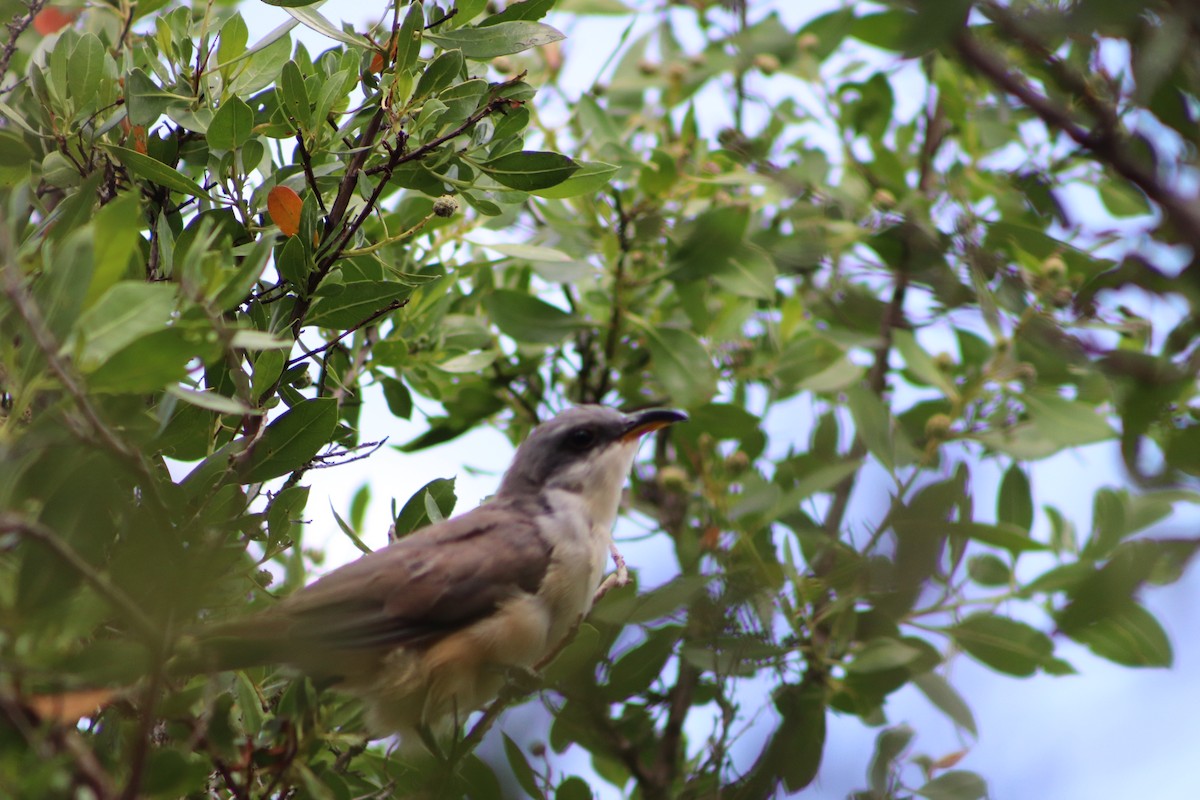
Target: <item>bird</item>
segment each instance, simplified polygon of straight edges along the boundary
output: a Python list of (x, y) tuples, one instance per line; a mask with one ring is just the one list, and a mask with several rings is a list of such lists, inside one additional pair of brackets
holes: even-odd
[(492, 499), (468, 512), (427, 526), (332, 571), (265, 610), (241, 620), (217, 624), (196, 638), (211, 672), (275, 663), (289, 664), (318, 681), (362, 699), (367, 729), (373, 736), (399, 735), (401, 743), (447, 737), (471, 713), (497, 696), (511, 670), (529, 670), (555, 650), (590, 609), (604, 573), (624, 485), (643, 435), (686, 419), (684, 412), (657, 408), (627, 414), (605, 406), (583, 405), (570, 408), (536, 426), (517, 450)]

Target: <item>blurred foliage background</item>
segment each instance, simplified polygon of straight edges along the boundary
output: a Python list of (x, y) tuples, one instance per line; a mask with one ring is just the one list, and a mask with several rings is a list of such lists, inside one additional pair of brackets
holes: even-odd
[[(1068, 639), (1128, 668), (1170, 666), (1170, 639), (1139, 598), (1146, 587), (1178, 581), (1200, 542), (1177, 521), (1200, 471), (1196, 154), (1200, 100), (1200, 12), (1186, 2), (901, 0), (847, 4), (797, 24), (747, 2), (582, 0), (379, 4), (370, 26), (339, 24), (339, 8), (282, 0), (291, 21), (271, 31), (251, 30), (234, 3), (106, 0), (88, 5), (4, 2), (0, 79), (0, 793), (13, 798), (519, 796), (583, 799), (596, 792), (644, 798), (761, 798), (801, 792), (820, 772), (828, 716), (855, 716), (881, 732), (858, 798), (983, 798), (987, 778), (958, 766), (977, 730), (969, 703), (944, 676), (947, 661), (966, 656), (1012, 677), (1075, 671), (1055, 648)], [(191, 626), (261, 608), (303, 583), (317, 555), (303, 546), (309, 471), (371, 456), (383, 436), (360, 425), (363, 391), (377, 384), (395, 418), (438, 407), (403, 452), (414, 453), (491, 425), (518, 443), (535, 422), (572, 403), (685, 407), (693, 421), (662, 435), (636, 471), (628, 504), (671, 544), (678, 577), (652, 589), (625, 588), (606, 597), (535, 687), (514, 687), (437, 763), (411, 763), (366, 738), (357, 704), (278, 669), (181, 678), (165, 668)], [(1105, 441), (1119, 454), (1128, 481), (1095, 491), (1087, 530), (1029, 476), (1032, 462)], [(963, 733), (964, 752), (924, 757), (884, 713), (887, 696), (912, 684)], [(626, 36), (582, 94), (560, 83), (598, 14), (630, 21)], [(534, 694), (554, 712), (533, 748), (489, 731), (496, 712)], [(453, 510), (453, 482), (435, 480), (394, 513), (399, 534)], [(749, 759), (732, 755), (751, 729), (762, 744)], [(356, 504), (342, 526), (358, 542), (364, 509)], [(301, 28), (323, 36), (319, 53), (292, 38)]]

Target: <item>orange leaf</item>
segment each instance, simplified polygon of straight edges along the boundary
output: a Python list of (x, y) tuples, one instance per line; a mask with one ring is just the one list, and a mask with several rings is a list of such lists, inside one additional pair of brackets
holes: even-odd
[(930, 766), (930, 771), (949, 769), (956, 765), (968, 754), (968, 750), (961, 750), (949, 754), (934, 761)]
[(90, 689), (86, 690), (71, 691), (50, 695), (36, 695), (28, 700), (28, 706), (43, 720), (49, 720), (64, 724), (74, 724), (82, 717), (94, 715), (114, 700), (120, 690), (114, 689)]
[(66, 11), (53, 7), (48, 7), (37, 13), (33, 20), (33, 27), (40, 34), (44, 36), (52, 34), (71, 24), (78, 15), (78, 11)]
[[(373, 73), (381, 73), (385, 66), (386, 66), (383, 53), (376, 50), (368, 70)], [(395, 37), (390, 40), (390, 44), (388, 51), (390, 58), (396, 57), (398, 43)]]
[(284, 186), (277, 186), (269, 191), (267, 203), (268, 212), (272, 220), (285, 236), (292, 236), (298, 232), (303, 202), (294, 190)]

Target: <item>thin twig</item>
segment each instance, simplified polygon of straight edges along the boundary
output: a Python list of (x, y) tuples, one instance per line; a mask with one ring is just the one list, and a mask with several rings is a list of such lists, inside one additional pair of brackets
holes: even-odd
[(629, 227), (633, 217), (624, 210), (619, 189), (613, 186), (611, 192), (617, 217), (617, 228), (618, 254), (614, 268), (611, 293), (612, 301), (604, 345), (604, 363), (600, 365), (600, 374), (598, 382), (591, 398), (591, 402), (601, 402), (610, 385), (612, 365), (620, 339), (620, 332), (622, 320), (622, 292), (629, 255), (632, 248)]
[(444, 23), (450, 19), (456, 16), (459, 10), (457, 7), (454, 7), (438, 19), (431, 22), (424, 26), (424, 30), (430, 30)]
[[(378, 441), (361, 443), (352, 447), (332, 453), (316, 456), (305, 466), (309, 469), (319, 469), (339, 466), (368, 458), (380, 449), (388, 441), (387, 437)], [(332, 460), (350, 454), (355, 452), (353, 456), (337, 461)], [(356, 452), (364, 449), (366, 452)]]
[(3, 49), (0, 53), (0, 84), (7, 73), (11, 59), (17, 49), (17, 40), (47, 4), (49, 0), (30, 0), (24, 12), (14, 16), (12, 21), (6, 25), (9, 32), (9, 36)]
[(323, 215), (328, 213), (322, 196), (317, 184), (316, 176), (313, 171), (310, 154), (308, 152), (304, 142), (303, 133), (298, 130), (296, 134), (297, 147), (300, 154), (303, 170), (310, 188), (315, 197)]
[(297, 343), (305, 354), (289, 361), (285, 366), (285, 371), (308, 358), (314, 358), (321, 353), (331, 348), (356, 331), (390, 312), (403, 307), (409, 302), (407, 298), (403, 300), (396, 299), (390, 302), (383, 308), (375, 312), (338, 336), (334, 339), (317, 348), (310, 350), (306, 349), (297, 339)]

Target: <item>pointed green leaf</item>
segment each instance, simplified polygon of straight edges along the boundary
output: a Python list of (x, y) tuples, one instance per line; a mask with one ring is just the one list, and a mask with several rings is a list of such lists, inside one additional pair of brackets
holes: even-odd
[(254, 112), (240, 97), (233, 96), (221, 104), (214, 115), (207, 132), (207, 140), (210, 146), (219, 150), (232, 150), (242, 146), (253, 135)]
[(559, 199), (587, 195), (592, 195), (605, 189), (620, 167), (595, 160), (594, 162), (577, 162), (579, 169), (562, 182), (552, 186), (533, 190), (529, 193), (548, 199)]
[(145, 335), (165, 328), (170, 320), (176, 304), (176, 290), (172, 284), (156, 283), (150, 284), (139, 281), (121, 281), (112, 286), (86, 311), (76, 321), (75, 330), (77, 364), (82, 371), (89, 372), (96, 369), (115, 353)]
[(78, 104), (85, 105), (93, 102), (103, 75), (105, 50), (103, 45), (94, 34), (87, 32), (80, 37), (70, 56), (67, 80), (70, 95)]
[(425, 37), (447, 50), (460, 49), (464, 57), (477, 60), (483, 60), (516, 53), (562, 40), (566, 35), (546, 24), (524, 20), (516, 20), (483, 27), (468, 27), (440, 34), (425, 33)]
[(1046, 634), (1022, 622), (989, 613), (977, 613), (968, 617), (958, 624), (947, 629), (956, 644), (983, 664), (1004, 673), (1020, 676), (1032, 675), (1039, 667), (1051, 658), (1054, 644)]
[(559, 184), (571, 177), (579, 168), (578, 164), (568, 157), (559, 153), (542, 151), (521, 151), (507, 154), (479, 165), (480, 169), (502, 185), (522, 191), (532, 191), (542, 189)]
[(1033, 504), (1028, 476), (1015, 462), (1006, 471), (1001, 482), (997, 504), (997, 517), (1000, 522), (1017, 526), (1027, 531), (1031, 528), (1033, 519)]
[(433, 479), (410, 497), (394, 520), (394, 538), (401, 538), (431, 523), (426, 498), (432, 501), (443, 516), (450, 515), (456, 503), (455, 485), (456, 477)]
[(154, 158), (120, 146), (105, 144), (104, 147), (116, 156), (135, 175), (163, 187), (215, 202), (212, 197), (193, 181), (181, 173)]
[(978, 800), (987, 796), (987, 786), (983, 778), (972, 772), (955, 770), (946, 772), (924, 784), (916, 793), (930, 800)]
[(259, 439), (254, 443), (251, 455), (241, 470), (240, 483), (259, 483), (283, 475), (303, 467), (328, 444), (336, 426), (338, 413), (337, 402), (331, 398), (316, 398), (299, 403), (270, 423)]
[(1143, 607), (1131, 602), (1124, 602), (1117, 611), (1110, 612), (1088, 625), (1066, 631), (1071, 638), (1089, 647), (1096, 655), (1122, 665), (1133, 667), (1170, 667), (1174, 659), (1169, 637), (1156, 618)]

